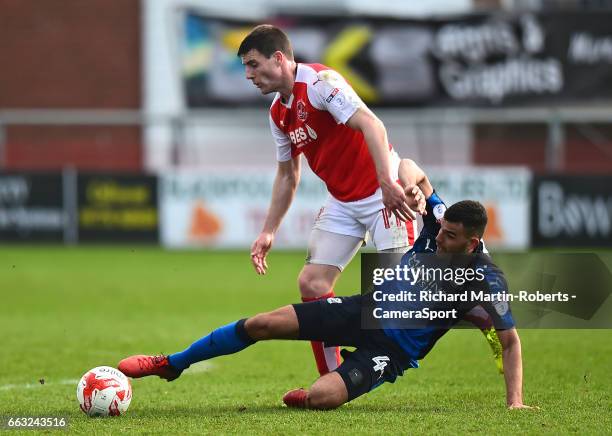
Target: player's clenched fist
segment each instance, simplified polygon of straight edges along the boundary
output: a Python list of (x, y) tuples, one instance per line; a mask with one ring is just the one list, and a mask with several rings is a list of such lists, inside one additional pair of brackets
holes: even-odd
[(257, 273), (261, 275), (265, 274), (268, 268), (266, 260), (266, 256), (272, 245), (274, 237), (273, 233), (268, 233), (262, 232), (254, 242), (251, 248), (251, 260), (254, 267)]

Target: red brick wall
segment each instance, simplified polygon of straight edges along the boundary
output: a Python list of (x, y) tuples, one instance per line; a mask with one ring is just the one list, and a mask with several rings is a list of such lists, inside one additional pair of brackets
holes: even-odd
[[(2, 58), (0, 65), (0, 108), (121, 109), (139, 109), (141, 104), (141, 49), (140, 0), (0, 0), (0, 51)], [(59, 127), (21, 126), (7, 128), (4, 166), (10, 168), (57, 168), (67, 164), (83, 168), (112, 169), (119, 161), (122, 168), (138, 169), (142, 167), (140, 127), (92, 127), (63, 126)]]
[(565, 171), (575, 173), (597, 173), (612, 174), (612, 126), (600, 124), (578, 125), (567, 124), (565, 130), (566, 143), (565, 156)]
[(105, 170), (140, 171), (142, 160), (139, 129), (132, 127), (122, 127), (102, 128), (98, 126), (75, 126), (67, 128), (63, 126), (15, 126), (8, 129), (10, 143), (5, 152), (6, 161), (10, 163), (10, 169), (19, 170), (32, 170), (57, 169), (68, 166), (85, 170)]
[(545, 166), (545, 147), (547, 131), (545, 126), (529, 125), (474, 125), (474, 163), (478, 165), (527, 165), (536, 170), (543, 170)]
[[(548, 127), (543, 124), (506, 124), (502, 125), (476, 125), (474, 129), (474, 163), (478, 165), (525, 165), (538, 172), (546, 172), (546, 146), (548, 134)], [(606, 125), (592, 125), (586, 129), (570, 124), (565, 124), (565, 148), (561, 171), (571, 173), (612, 173), (612, 126)], [(594, 139), (598, 139), (601, 143), (595, 144)]]

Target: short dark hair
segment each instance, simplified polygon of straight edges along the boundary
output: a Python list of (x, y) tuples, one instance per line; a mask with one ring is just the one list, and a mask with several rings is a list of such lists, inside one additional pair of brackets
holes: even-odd
[(241, 57), (245, 55), (254, 48), (267, 58), (270, 58), (274, 52), (281, 51), (288, 59), (293, 60), (293, 52), (289, 38), (280, 28), (267, 24), (263, 24), (255, 27), (244, 39), (239, 47), (237, 55)]
[(475, 235), (482, 238), (488, 220), (486, 210), (483, 205), (479, 202), (471, 200), (464, 200), (454, 204), (447, 209), (444, 215), (444, 219), (450, 222), (463, 224), (464, 227), (469, 236)]

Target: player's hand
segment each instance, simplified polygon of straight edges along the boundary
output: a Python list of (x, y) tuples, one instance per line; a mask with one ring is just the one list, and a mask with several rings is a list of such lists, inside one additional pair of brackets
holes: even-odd
[(406, 195), (400, 185), (394, 182), (390, 182), (386, 183), (381, 183), (381, 187), (383, 199), (383, 203), (387, 210), (394, 214), (400, 221), (409, 221), (416, 218), (415, 212), (411, 210), (407, 203)]
[(268, 267), (266, 259), (267, 253), (271, 249), (274, 238), (274, 236), (272, 233), (268, 233), (262, 232), (254, 242), (251, 249), (251, 261), (254, 267), (257, 274), (262, 275), (266, 273)]
[(426, 201), (425, 196), (421, 190), (417, 185), (412, 185), (414, 186), (409, 186), (404, 190), (407, 200), (406, 202), (410, 208), (412, 210), (424, 216), (427, 214), (426, 209)]
[(535, 410), (539, 410), (541, 409), (537, 406), (530, 406), (520, 403), (513, 403), (507, 406), (509, 410), (524, 409)]

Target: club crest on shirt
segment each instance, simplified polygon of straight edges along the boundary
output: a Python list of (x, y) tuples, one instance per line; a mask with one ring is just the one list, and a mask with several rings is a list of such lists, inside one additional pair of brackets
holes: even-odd
[(299, 120), (304, 121), (307, 119), (308, 114), (306, 110), (306, 106), (304, 102), (300, 99), (301, 100), (298, 100), (296, 104), (297, 112), (297, 116)]

